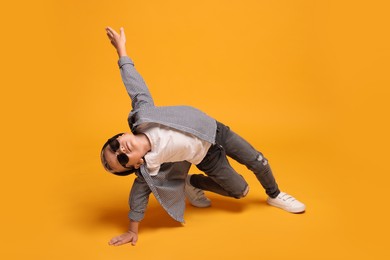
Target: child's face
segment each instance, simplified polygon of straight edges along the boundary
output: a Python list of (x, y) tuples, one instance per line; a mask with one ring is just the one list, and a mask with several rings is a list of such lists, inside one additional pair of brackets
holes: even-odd
[(116, 172), (121, 172), (129, 170), (120, 164), (117, 157), (119, 154), (123, 154), (127, 156), (128, 160), (126, 167), (133, 167), (137, 170), (143, 162), (142, 157), (145, 155), (140, 152), (139, 145), (135, 136), (131, 133), (126, 133), (116, 138), (119, 144), (119, 148), (114, 152), (109, 144), (106, 148), (103, 153), (106, 160), (110, 167)]

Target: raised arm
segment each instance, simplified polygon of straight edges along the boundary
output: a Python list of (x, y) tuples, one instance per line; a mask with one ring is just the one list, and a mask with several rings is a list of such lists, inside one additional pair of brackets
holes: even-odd
[(119, 35), (116, 31), (109, 27), (106, 28), (107, 35), (112, 44), (116, 50), (118, 54), (119, 58), (118, 64), (120, 68), (121, 77), (123, 82), (130, 97), (132, 101), (132, 106), (133, 110), (137, 110), (143, 106), (154, 106), (154, 102), (147, 86), (144, 81), (142, 77), (135, 68), (132, 60), (128, 57), (126, 49), (126, 38), (123, 27), (122, 29), (121, 27)]

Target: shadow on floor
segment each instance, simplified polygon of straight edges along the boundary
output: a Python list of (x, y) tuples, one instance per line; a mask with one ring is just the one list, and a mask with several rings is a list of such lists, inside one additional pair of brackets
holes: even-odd
[[(79, 204), (75, 205), (77, 213), (72, 224), (75, 227), (86, 232), (91, 232), (94, 230), (107, 229), (108, 226), (118, 230), (119, 233), (127, 230), (129, 221), (128, 220), (128, 207), (126, 203), (123, 203), (123, 200), (96, 204), (97, 203), (92, 204), (91, 201), (78, 202)], [(197, 208), (192, 206), (187, 202), (185, 214), (185, 218), (193, 214), (211, 214), (215, 212), (240, 213), (244, 211), (247, 207), (256, 206), (262, 207), (266, 204), (265, 200), (248, 198), (240, 199), (240, 200), (218, 196), (209, 196), (212, 201), (212, 206), (208, 208)], [(145, 216), (141, 223), (140, 233), (163, 228), (176, 228), (184, 226), (182, 224), (172, 219), (160, 205), (151, 197)]]

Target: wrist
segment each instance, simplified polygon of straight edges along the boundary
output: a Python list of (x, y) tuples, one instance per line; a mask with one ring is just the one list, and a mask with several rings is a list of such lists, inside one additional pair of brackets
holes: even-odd
[(128, 232), (131, 233), (131, 232), (137, 234), (138, 234), (138, 232), (139, 222), (131, 220), (130, 221), (128, 229)]
[(122, 57), (127, 56), (127, 52), (125, 48), (118, 48), (117, 51), (119, 57)]

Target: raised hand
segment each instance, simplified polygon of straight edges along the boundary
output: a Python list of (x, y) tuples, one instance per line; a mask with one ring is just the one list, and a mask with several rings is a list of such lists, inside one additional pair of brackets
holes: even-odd
[(120, 33), (118, 34), (115, 30), (110, 27), (106, 27), (105, 29), (108, 37), (112, 45), (114, 46), (118, 53), (119, 57), (126, 56), (127, 56), (126, 47), (126, 38), (125, 34), (124, 29), (122, 26), (120, 29)]

